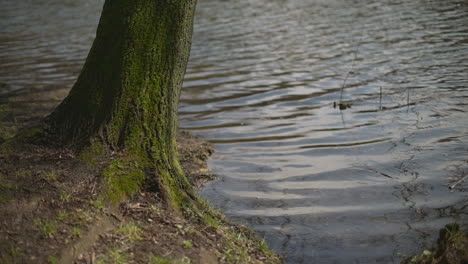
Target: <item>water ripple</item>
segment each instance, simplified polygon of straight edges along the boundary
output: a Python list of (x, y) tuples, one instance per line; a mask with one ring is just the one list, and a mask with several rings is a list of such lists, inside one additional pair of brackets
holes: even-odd
[[(468, 6), (466, 1), (413, 0), (355, 1), (333, 0), (254, 0), (238, 1), (200, 0), (198, 4), (191, 57), (185, 78), (179, 108), (180, 126), (203, 136), (215, 144), (217, 153), (209, 163), (214, 172), (224, 176), (203, 190), (202, 194), (236, 220), (251, 225), (264, 236), (272, 248), (286, 256), (287, 263), (398, 263), (402, 255), (420, 251), (421, 241), (429, 245), (434, 238), (435, 231), (449, 221), (468, 221), (466, 198), (467, 184), (461, 184), (454, 191), (446, 187), (468, 172), (468, 118), (466, 114), (468, 110)], [(60, 91), (64, 94), (73, 84), (81, 68), (93, 38), (103, 0), (46, 0), (26, 1), (4, 0), (0, 17), (0, 100), (7, 103), (10, 95), (37, 95)], [(9, 102), (15, 109), (61, 99), (55, 98), (36, 100)], [(351, 106), (341, 110), (332, 104), (342, 100)]]

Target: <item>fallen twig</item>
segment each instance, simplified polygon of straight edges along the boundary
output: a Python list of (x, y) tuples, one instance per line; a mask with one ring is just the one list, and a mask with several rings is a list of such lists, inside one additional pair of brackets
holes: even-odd
[(467, 174), (465, 175), (464, 175), (461, 179), (457, 181), (453, 184), (450, 186), (449, 185), (449, 189), (453, 189), (459, 184), (466, 180), (468, 178), (468, 174)]

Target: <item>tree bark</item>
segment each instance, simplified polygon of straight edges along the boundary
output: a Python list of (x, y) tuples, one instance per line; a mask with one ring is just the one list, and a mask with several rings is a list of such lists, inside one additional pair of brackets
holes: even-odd
[(45, 120), (47, 131), (57, 143), (79, 149), (89, 145), (97, 144), (114, 151), (125, 151), (145, 161), (137, 168), (158, 176), (159, 187), (166, 193), (188, 186), (177, 160), (175, 137), (179, 96), (189, 56), (196, 0), (106, 0), (104, 6), (94, 42), (78, 79), (67, 97)]

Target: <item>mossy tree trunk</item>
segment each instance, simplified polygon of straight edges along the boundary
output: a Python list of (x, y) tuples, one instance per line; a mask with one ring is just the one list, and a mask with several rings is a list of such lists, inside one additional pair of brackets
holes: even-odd
[[(123, 167), (131, 167), (132, 173), (124, 172), (126, 180), (117, 179), (122, 185), (139, 186), (142, 174), (155, 176), (160, 190), (171, 200), (177, 199), (180, 192), (189, 187), (186, 179), (181, 170), (177, 159), (175, 137), (179, 96), (189, 56), (196, 0), (106, 0), (104, 5), (95, 40), (77, 81), (66, 98), (45, 121), (47, 133), (59, 144), (81, 149), (86, 146), (97, 146), (116, 151), (123, 151), (133, 158), (125, 160)], [(129, 194), (132, 188), (121, 185), (124, 194)], [(108, 174), (119, 174), (110, 170)]]

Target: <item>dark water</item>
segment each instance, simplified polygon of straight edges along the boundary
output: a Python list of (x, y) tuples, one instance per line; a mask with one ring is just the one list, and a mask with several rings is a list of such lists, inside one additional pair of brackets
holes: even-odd
[[(264, 237), (273, 249), (287, 257), (287, 263), (397, 263), (403, 256), (431, 246), (438, 229), (450, 222), (468, 223), (468, 181), (457, 183), (468, 171), (468, 1), (410, 1), (322, 0), (247, 0), (239, 1), (199, 0), (191, 59), (181, 100), (180, 115), (181, 127), (203, 136), (216, 145), (217, 154), (210, 161), (211, 168), (223, 177), (202, 189), (202, 194), (233, 219), (251, 225)], [(102, 1), (80, 0), (69, 1), (41, 0), (20, 1), (0, 0), (3, 9), (0, 15), (0, 82), (4, 83), (1, 93), (39, 93), (45, 90), (69, 88), (74, 82), (93, 39)], [(341, 110), (332, 106), (341, 99), (352, 104), (352, 108)]]
[(13, 91), (17, 93), (32, 93), (63, 88), (71, 88), (79, 72), (92, 43), (102, 7), (103, 1), (89, 0), (0, 0), (0, 80), (2, 84), (0, 94), (4, 94)]

